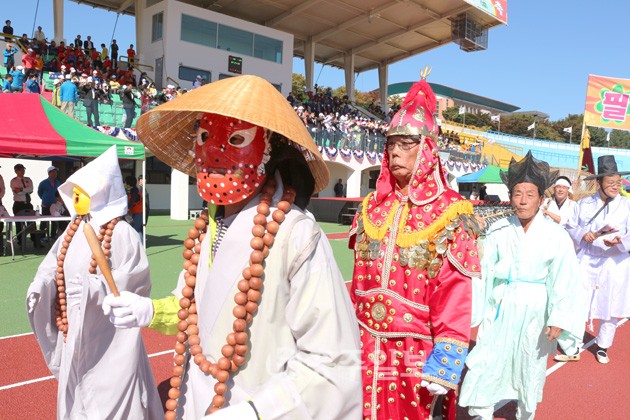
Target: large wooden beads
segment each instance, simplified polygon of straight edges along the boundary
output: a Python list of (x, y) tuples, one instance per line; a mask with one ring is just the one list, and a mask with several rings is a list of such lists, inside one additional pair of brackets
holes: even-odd
[(237, 372), (246, 362), (249, 349), (249, 333), (248, 328), (261, 303), (264, 272), (264, 261), (274, 243), (280, 225), (285, 219), (285, 214), (289, 212), (295, 197), (295, 191), (290, 187), (286, 188), (281, 202), (277, 204), (277, 209), (272, 212), (270, 207), (276, 187), (276, 181), (269, 178), (263, 188), (253, 221), (249, 266), (243, 269), (242, 278), (237, 284), (238, 291), (234, 296), (233, 321), (233, 331), (226, 336), (226, 344), (221, 347), (221, 356), (215, 364), (208, 360), (202, 349), (197, 322), (195, 295), (197, 268), (200, 259), (201, 245), (206, 234), (208, 216), (207, 211), (202, 212), (201, 216), (195, 220), (193, 228), (189, 229), (188, 237), (184, 242), (185, 249), (183, 253), (186, 285), (182, 289), (181, 309), (178, 313), (179, 318), (175, 362), (165, 417), (169, 419), (176, 417), (177, 400), (181, 393), (179, 388), (182, 384), (183, 367), (186, 350), (190, 353), (194, 361), (204, 373), (213, 375), (217, 381), (214, 387), (215, 394), (207, 414), (214, 413), (225, 404), (226, 383), (232, 373)]

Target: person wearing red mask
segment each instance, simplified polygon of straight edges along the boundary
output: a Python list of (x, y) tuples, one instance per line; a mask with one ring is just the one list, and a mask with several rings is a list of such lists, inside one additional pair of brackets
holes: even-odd
[(208, 84), (141, 115), (136, 127), (139, 137), (160, 160), (196, 178), (199, 195), (210, 205), (196, 222), (184, 244), (184, 268), (173, 296), (154, 301), (129, 293), (105, 298), (102, 309), (119, 329), (144, 326), (177, 336), (175, 363), (165, 418), (198, 419), (207, 414), (209, 419), (312, 419), (361, 418), (359, 347), (358, 331), (347, 292), (327, 239), (311, 215), (305, 209), (312, 194), (326, 187), (330, 176), (313, 140), (286, 100), (270, 83), (256, 76), (240, 76)]

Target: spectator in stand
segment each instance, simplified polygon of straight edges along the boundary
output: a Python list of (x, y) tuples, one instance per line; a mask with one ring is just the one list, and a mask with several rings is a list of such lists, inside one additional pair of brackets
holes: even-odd
[(34, 62), (33, 73), (35, 73), (36, 77), (41, 84), (41, 79), (42, 77), (44, 64), (42, 56), (39, 52), (35, 54), (35, 58)]
[(13, 78), (10, 73), (5, 76), (5, 80), (2, 83), (2, 93), (13, 93), (12, 83), (13, 79)]
[(150, 107), (151, 97), (147, 88), (146, 88), (142, 90), (141, 97), (141, 115), (149, 111)]
[(92, 36), (88, 35), (86, 40), (83, 43), (83, 48), (84, 50), (89, 52), (90, 51), (94, 48), (94, 45), (91, 39), (91, 37)]
[(90, 51), (89, 56), (90, 54), (91, 65), (93, 69), (101, 69), (102, 67), (102, 63), (100, 57), (100, 53), (93, 47)]
[(202, 86), (202, 79), (200, 75), (197, 75), (192, 87), (194, 89), (198, 88)]
[(31, 42), (28, 37), (26, 33), (25, 32), (19, 40), (19, 44), (21, 44), (22, 48), (27, 49), (31, 47)]
[(26, 93), (33, 93), (40, 94), (41, 92), (40, 86), (38, 82), (38, 75), (35, 73), (31, 73), (26, 83), (25, 87)]
[(113, 68), (117, 68), (118, 66), (118, 55), (119, 47), (117, 44), (115, 39), (113, 39), (111, 44), (110, 47), (111, 54), (110, 54), (113, 67)]
[[(14, 32), (12, 27), (11, 26), (11, 22), (10, 20), (6, 20), (5, 25), (2, 32), (7, 35), (13, 35)], [(5, 36), (5, 41), (7, 42), (11, 42), (12, 40), (13, 39), (9, 36)]]
[[(86, 83), (82, 89), (82, 95), (83, 103), (86, 109), (87, 117), (87, 125), (91, 127), (95, 127), (100, 125), (99, 112), (98, 106), (100, 101), (102, 97), (100, 90), (97, 85), (91, 77), (88, 77)], [(92, 123), (92, 116), (94, 120), (94, 126)]]
[(12, 84), (12, 90), (15, 92), (22, 92), (23, 90), (24, 77), (23, 68), (24, 67), (20, 66), (15, 67), (15, 65), (10, 73), (13, 78)]
[(95, 83), (97, 87), (100, 86), (101, 82), (101, 78), (98, 70), (93, 70), (92, 73), (92, 78)]
[(75, 39), (73, 43), (74, 44), (71, 44), (72, 47), (77, 46), (82, 47), (83, 45), (83, 40), (81, 40), (81, 36), (82, 35), (78, 34)]
[(131, 65), (135, 64), (135, 59), (136, 53), (134, 49), (134, 45), (132, 44), (129, 45), (131, 46), (127, 49), (127, 53), (128, 61)]
[(101, 92), (103, 103), (104, 104), (108, 104), (111, 108), (113, 105), (112, 100), (110, 92), (110, 88), (109, 84), (105, 81), (103, 81), (101, 85)]
[(116, 75), (112, 75), (109, 82), (110, 89), (112, 94), (118, 94), (121, 86), (116, 77)]
[(103, 43), (99, 46), (101, 46), (100, 58), (101, 62), (103, 62), (108, 58), (109, 52), (107, 46), (106, 48), (106, 44)]
[(51, 101), (52, 105), (58, 108), (62, 107), (61, 106), (60, 95), (60, 79), (55, 79), (53, 82), (53, 86), (52, 97)]
[(35, 71), (36, 57), (33, 49), (28, 47), (27, 54), (23, 54), (22, 61), (22, 66), (24, 67), (24, 71), (25, 79), (28, 79), (31, 73)]
[(125, 121), (124, 128), (130, 128), (136, 115), (135, 109), (137, 105), (130, 85), (123, 85), (121, 90), (120, 97), (123, 103), (123, 107), (125, 111)]
[(74, 107), (78, 100), (78, 89), (76, 85), (71, 81), (71, 75), (68, 74), (64, 83), (61, 85), (59, 95), (60, 93), (61, 110), (69, 116), (74, 117)]
[(105, 71), (106, 72), (111, 72), (112, 64), (112, 62), (108, 56), (106, 56), (103, 60), (103, 68)]
[(15, 63), (15, 55), (18, 51), (16, 47), (15, 48), (12, 44), (8, 44), (3, 52), (4, 58), (4, 65), (8, 72), (13, 67)]
[[(56, 43), (53, 39), (46, 47), (44, 51), (46, 56), (55, 56), (55, 58), (58, 54), (58, 51)], [(51, 57), (46, 57), (49, 58)]]
[(57, 72), (59, 69), (59, 63), (56, 56), (53, 56), (44, 66), (44, 70), (50, 72)]
[(42, 26), (38, 26), (37, 31), (34, 32), (33, 39), (39, 43), (42, 47), (44, 47), (46, 43), (46, 37), (42, 30)]

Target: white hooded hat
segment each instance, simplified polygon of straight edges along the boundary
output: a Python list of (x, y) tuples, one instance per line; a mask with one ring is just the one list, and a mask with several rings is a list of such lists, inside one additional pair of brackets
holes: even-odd
[(122, 216), (127, 213), (127, 197), (118, 161), (116, 146), (114, 145), (105, 152), (69, 177), (67, 181), (59, 187), (59, 192), (66, 206), (74, 218), (76, 214), (72, 197), (74, 185), (80, 186), (90, 197), (90, 213), (91, 217), (90, 224), (96, 228), (101, 226), (116, 217)]

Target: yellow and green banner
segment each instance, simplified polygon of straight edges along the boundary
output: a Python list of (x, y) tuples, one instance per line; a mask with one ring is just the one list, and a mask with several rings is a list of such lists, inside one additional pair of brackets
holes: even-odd
[(630, 130), (630, 79), (613, 78), (593, 75), (589, 75), (585, 108), (584, 119), (587, 126), (599, 127), (623, 130)]

